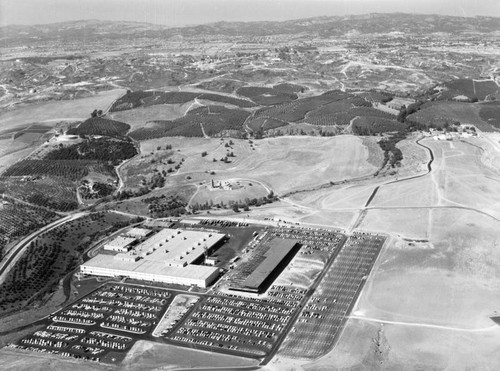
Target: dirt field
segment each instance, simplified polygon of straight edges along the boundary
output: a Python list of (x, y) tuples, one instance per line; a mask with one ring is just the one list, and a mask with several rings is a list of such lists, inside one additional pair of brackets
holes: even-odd
[(176, 321), (181, 319), (184, 314), (188, 311), (189, 307), (195, 304), (199, 300), (199, 296), (187, 295), (180, 294), (176, 295), (172, 302), (155, 329), (152, 334), (153, 336), (157, 337), (161, 336), (162, 332), (169, 329), (169, 326), (173, 326)]
[[(188, 186), (198, 189), (189, 204), (215, 203), (251, 199), (266, 196), (271, 190), (279, 195), (298, 188), (302, 189), (313, 188), (331, 181), (338, 181), (371, 174), (377, 170), (376, 166), (368, 163), (369, 151), (360, 138), (352, 136), (340, 136), (329, 138), (299, 137), (284, 137), (254, 141), (231, 139), (180, 138), (158, 139), (141, 142), (141, 154), (122, 167), (120, 172), (123, 176), (126, 188), (137, 188), (149, 179), (142, 174), (152, 174), (155, 169), (161, 172), (180, 163), (180, 168), (167, 176), (165, 186), (169, 189), (178, 189)], [(307, 216), (316, 211), (310, 207), (304, 207)], [(212, 180), (223, 188), (212, 188), (211, 184)], [(172, 150), (165, 151), (166, 144), (172, 145)], [(233, 189), (223, 189), (228, 183)], [(171, 159), (175, 163), (167, 164), (167, 159)], [(295, 205), (295, 200), (290, 200), (289, 205)], [(365, 203), (364, 193), (360, 200)], [(372, 191), (367, 187), (366, 193)], [(376, 151), (377, 146), (371, 149)], [(221, 161), (227, 157), (227, 161)], [(324, 197), (318, 194), (318, 198)], [(336, 194), (333, 198), (337, 200)]]
[(114, 90), (106, 91), (99, 93), (94, 96), (77, 100), (50, 102), (30, 105), (24, 107), (20, 107), (14, 110), (0, 113), (0, 125), (3, 130), (19, 127), (33, 122), (56, 123), (60, 121), (70, 121), (81, 120), (90, 117), (90, 113), (95, 109), (99, 109), (106, 110), (111, 103), (126, 92), (122, 89), (116, 89)]
[(172, 120), (183, 116), (190, 107), (191, 103), (185, 104), (167, 104), (144, 107), (124, 111), (112, 112), (105, 117), (118, 121), (125, 122), (131, 126), (131, 131), (139, 127), (143, 127), (146, 122), (154, 120)]
[[(375, 171), (376, 167), (368, 163), (368, 150), (363, 144), (360, 138), (352, 136), (340, 136), (328, 138), (304, 137), (285, 137), (265, 139), (250, 143), (244, 140), (232, 140), (233, 144), (227, 148), (228, 140), (207, 139), (173, 138), (173, 149), (185, 158), (185, 162), (177, 175), (179, 181), (183, 181), (188, 174), (195, 181), (206, 180), (212, 171), (216, 174), (218, 179), (235, 178), (253, 180), (273, 190), (278, 194), (297, 189), (370, 174)], [(146, 153), (158, 143), (158, 141), (149, 141), (144, 143), (143, 153)], [(219, 160), (232, 151), (235, 157), (229, 157), (229, 164)], [(206, 151), (207, 155), (202, 158), (201, 153)]]
[(27, 371), (29, 370), (34, 371), (57, 370), (90, 371), (98, 370), (107, 371), (115, 370), (115, 366), (80, 361), (67, 359), (62, 357), (58, 357), (48, 354), (17, 349), (2, 348), (0, 351), (0, 367), (6, 371)]
[[(378, 183), (380, 188), (360, 222), (359, 229), (391, 233), (391, 241), (381, 254), (354, 309), (339, 342), (331, 352), (314, 361), (292, 360), (278, 356), (267, 367), (275, 370), (292, 369), (318, 370), (347, 369), (393, 370), (409, 369), (496, 369), (500, 362), (500, 357), (495, 350), (500, 338), (500, 327), (489, 318), (499, 313), (500, 299), (497, 293), (500, 288), (500, 253), (497, 248), (500, 243), (500, 219), (498, 213), (498, 183), (500, 179), (498, 140), (496, 135), (487, 134), (485, 138), (473, 139), (468, 142), (423, 140), (423, 144), (432, 148), (435, 157), (430, 174), (414, 179), (388, 184)], [(327, 213), (345, 212), (349, 202), (341, 203), (342, 195), (351, 190), (353, 213), (376, 185), (360, 187), (357, 199), (352, 188), (329, 189), (293, 199), (299, 201), (304, 211), (310, 206), (330, 205), (331, 208), (318, 209), (316, 213), (310, 212), (309, 216), (331, 218)]]
[(144, 341), (140, 341), (136, 343), (122, 363), (121, 369), (126, 370), (137, 370), (139, 364), (141, 370), (165, 370), (190, 369), (208, 367), (235, 369), (241, 367), (256, 365), (258, 361), (249, 359), (209, 352), (190, 349), (175, 346), (153, 343)]
[[(191, 204), (197, 204), (195, 203), (203, 204), (211, 201), (215, 204), (218, 204), (222, 202), (226, 204), (230, 201), (240, 202), (245, 202), (245, 199), (261, 198), (262, 197), (267, 196), (268, 192), (264, 187), (259, 184), (254, 184), (249, 181), (240, 181), (236, 179), (229, 179), (222, 182), (224, 185), (226, 181), (233, 187), (230, 189), (216, 188), (212, 188), (211, 181), (205, 182), (208, 183), (198, 187), (198, 190), (191, 200)], [(214, 181), (217, 188), (221, 181), (215, 179)]]

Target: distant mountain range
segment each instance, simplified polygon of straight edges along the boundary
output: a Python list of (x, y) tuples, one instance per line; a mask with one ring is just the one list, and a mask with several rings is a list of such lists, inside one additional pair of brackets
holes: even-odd
[(157, 38), (205, 36), (223, 35), (228, 36), (254, 36), (309, 33), (322, 37), (345, 35), (349, 33), (365, 34), (399, 32), (424, 35), (434, 33), (467, 34), (475, 33), (482, 34), (492, 33), (500, 37), (500, 18), (492, 17), (459, 17), (435, 15), (423, 15), (396, 13), (392, 14), (375, 14), (364, 15), (328, 17), (320, 17), (279, 22), (222, 22), (193, 26), (171, 28), (166, 26), (145, 23), (87, 20), (31, 26), (13, 25), (5, 26), (0, 28), (0, 41), (5, 45), (10, 45), (14, 42), (28, 43), (37, 40), (52, 41), (70, 41), (73, 37), (81, 38), (83, 34), (87, 42), (96, 41), (106, 38), (111, 39), (144, 37)]

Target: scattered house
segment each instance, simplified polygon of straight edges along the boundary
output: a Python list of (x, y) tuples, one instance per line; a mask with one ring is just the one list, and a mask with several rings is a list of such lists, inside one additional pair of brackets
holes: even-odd
[(220, 189), (229, 190), (233, 190), (233, 185), (228, 181), (223, 181), (225, 182), (219, 181), (214, 181), (212, 178), (211, 183), (211, 189)]

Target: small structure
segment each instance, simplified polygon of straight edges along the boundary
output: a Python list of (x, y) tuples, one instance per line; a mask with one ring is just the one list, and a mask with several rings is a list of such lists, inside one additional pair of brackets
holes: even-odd
[(212, 179), (211, 182), (211, 189), (216, 189), (233, 190), (233, 186), (231, 182), (229, 181), (216, 181)]
[(152, 234), (152, 231), (148, 229), (142, 228), (133, 228), (131, 229), (125, 233), (125, 235), (133, 238), (140, 239), (142, 240)]
[(132, 245), (136, 240), (136, 238), (119, 236), (108, 243), (104, 246), (104, 250), (111, 251), (122, 252), (126, 252), (130, 250)]
[(214, 257), (209, 257), (205, 259), (205, 265), (214, 266), (216, 266), (218, 262), (218, 259)]

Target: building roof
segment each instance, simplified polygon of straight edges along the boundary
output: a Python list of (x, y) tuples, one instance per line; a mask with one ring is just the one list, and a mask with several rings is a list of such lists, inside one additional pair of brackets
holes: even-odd
[(254, 289), (258, 289), (267, 278), (293, 249), (297, 245), (298, 241), (290, 239), (273, 239), (271, 247), (265, 255), (266, 257), (248, 277), (243, 281), (242, 286)]
[(135, 247), (134, 251), (146, 259), (160, 261), (167, 265), (174, 266), (182, 266), (192, 263), (205, 253), (205, 249), (209, 249), (226, 236), (224, 234), (202, 231), (196, 231), (180, 229), (163, 229), (140, 244)]
[(152, 233), (152, 231), (148, 229), (140, 228), (133, 228), (126, 232), (126, 235), (139, 238), (145, 237), (151, 233)]
[(123, 248), (129, 245), (135, 241), (136, 240), (135, 238), (119, 236), (114, 239), (106, 244), (105, 246), (108, 246), (118, 248)]
[(217, 268), (190, 264), (204, 254), (205, 248), (209, 249), (226, 236), (226, 235), (202, 230), (195, 231), (180, 229), (163, 229), (136, 246), (131, 251), (114, 256), (108, 255), (98, 255), (82, 265), (85, 266), (111, 269), (123, 271), (131, 271), (177, 277), (189, 277), (195, 279), (205, 279), (211, 276)]
[(170, 267), (164, 264), (164, 262), (151, 260), (141, 259), (135, 262), (133, 261), (123, 261), (115, 258), (111, 255), (102, 255), (100, 254), (82, 265), (83, 266), (116, 270), (119, 271), (127, 271), (139, 273), (153, 274), (161, 276), (180, 278), (200, 279), (203, 280), (210, 278), (213, 273), (219, 268), (199, 265), (188, 265), (182, 268), (176, 267)]

